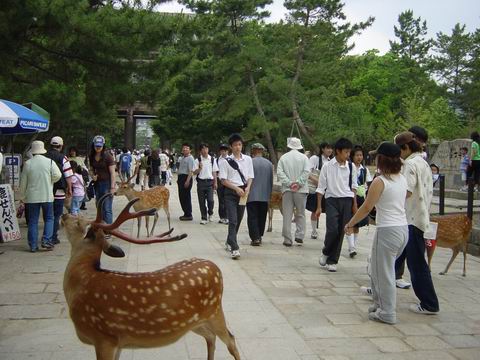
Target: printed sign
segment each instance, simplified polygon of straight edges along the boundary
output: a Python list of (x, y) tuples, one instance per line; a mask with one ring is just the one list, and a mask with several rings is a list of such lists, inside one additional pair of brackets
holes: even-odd
[(22, 156), (19, 154), (13, 154), (13, 156), (9, 154), (4, 154), (4, 164), (2, 170), (8, 173), (7, 177), (8, 177), (9, 181), (8, 181), (11, 185), (13, 178), (14, 191), (18, 190), (19, 186), (20, 178), (20, 170), (22, 163)]
[(21, 239), (21, 235), (18, 223), (16, 216), (16, 212), (14, 200), (14, 194), (10, 185), (6, 184), (2, 184), (0, 187), (0, 227), (1, 237), (3, 242), (7, 242)]

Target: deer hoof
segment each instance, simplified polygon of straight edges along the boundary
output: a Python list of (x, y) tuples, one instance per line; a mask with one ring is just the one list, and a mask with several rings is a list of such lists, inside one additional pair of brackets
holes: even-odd
[(440, 275), (446, 275), (446, 272), (443, 272), (443, 271), (438, 274)]
[(466, 273), (462, 273), (462, 276), (465, 277), (466, 277)]

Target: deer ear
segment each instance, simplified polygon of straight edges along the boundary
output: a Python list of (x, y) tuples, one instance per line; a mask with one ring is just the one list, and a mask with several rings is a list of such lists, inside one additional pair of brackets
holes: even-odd
[(118, 246), (110, 244), (108, 247), (103, 250), (103, 252), (107, 255), (111, 257), (117, 257), (115, 258), (125, 257), (125, 254), (123, 250)]
[(95, 233), (92, 227), (89, 227), (87, 233), (86, 231), (86, 235), (83, 237), (86, 239), (95, 240)]

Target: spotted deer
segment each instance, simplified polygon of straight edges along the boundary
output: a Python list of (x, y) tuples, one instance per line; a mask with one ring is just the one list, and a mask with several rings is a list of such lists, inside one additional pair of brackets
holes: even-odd
[[(444, 271), (440, 272), (440, 275), (445, 275), (460, 251), (463, 251), (463, 271), (462, 275), (466, 277), (466, 261), (468, 240), (472, 230), (472, 220), (465, 214), (451, 214), (453, 215), (432, 216), (429, 221), (438, 223), (436, 243), (436, 246), (446, 248), (452, 249), (452, 256), (447, 265)], [(436, 247), (427, 247), (427, 255), (429, 268)]]
[[(169, 196), (169, 190), (164, 186), (157, 186), (147, 190), (139, 191), (134, 190), (135, 183), (129, 184), (132, 177), (117, 184), (118, 187), (115, 193), (116, 197), (122, 195), (126, 196), (128, 200), (139, 199), (133, 206), (136, 211), (154, 208), (156, 210), (154, 214), (154, 221), (151, 230), (149, 230), (149, 216), (146, 217), (146, 223), (147, 237), (152, 235), (159, 217), (158, 212), (159, 209), (163, 209), (166, 213), (168, 224), (168, 228), (170, 228)], [(141, 236), (140, 235), (141, 221), (142, 217), (138, 217), (138, 222), (137, 237)]]
[(211, 261), (200, 259), (192, 259), (179, 262), (154, 272), (134, 273), (112, 271), (102, 268), (100, 262), (101, 253), (115, 257), (121, 257), (125, 255), (120, 247), (110, 244), (105, 238), (105, 234), (110, 234), (134, 244), (148, 244), (175, 241), (185, 238), (186, 234), (171, 236), (173, 229), (152, 238), (133, 238), (117, 229), (126, 220), (152, 214), (154, 209), (130, 213), (130, 209), (138, 199), (130, 201), (112, 225), (102, 223), (100, 210), (95, 221), (90, 222), (80, 216), (63, 215), (62, 220), (72, 247), (71, 256), (64, 275), (64, 293), (78, 338), (84, 343), (95, 346), (97, 360), (119, 360), (122, 348), (148, 348), (165, 346), (178, 340), (191, 330), (205, 338), (207, 345), (208, 360), (214, 360), (215, 342), (217, 336), (226, 344), (229, 351), (236, 360), (240, 359), (234, 337), (227, 328), (222, 306), (223, 284), (221, 270)]
[(273, 213), (275, 209), (279, 209), (282, 214), (282, 193), (279, 191), (272, 191), (270, 199), (268, 206), (268, 225), (267, 232), (272, 232), (272, 227)]

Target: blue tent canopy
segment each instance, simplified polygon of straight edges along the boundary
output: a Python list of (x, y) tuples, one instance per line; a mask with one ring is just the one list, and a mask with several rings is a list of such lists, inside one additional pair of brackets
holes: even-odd
[(49, 120), (24, 106), (7, 100), (0, 99), (0, 135), (4, 135), (25, 134), (39, 132), (44, 132), (48, 131), (49, 125)]

